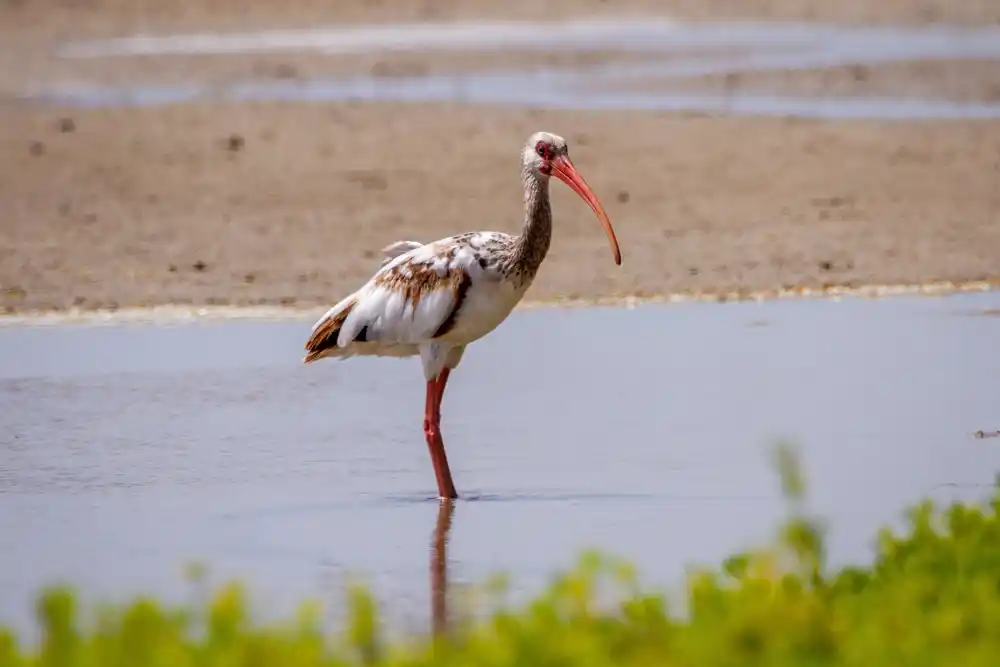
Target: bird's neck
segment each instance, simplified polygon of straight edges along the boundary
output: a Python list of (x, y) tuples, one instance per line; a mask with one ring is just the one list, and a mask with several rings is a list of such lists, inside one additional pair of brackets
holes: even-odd
[(536, 274), (549, 249), (552, 230), (552, 217), (547, 179), (542, 179), (530, 172), (526, 171), (522, 174), (525, 196), (525, 220), (522, 232), (517, 239), (511, 259), (511, 267), (518, 274), (529, 280)]

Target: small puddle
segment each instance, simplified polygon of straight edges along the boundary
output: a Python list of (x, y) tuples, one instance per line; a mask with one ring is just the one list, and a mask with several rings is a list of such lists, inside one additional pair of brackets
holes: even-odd
[[(872, 28), (790, 23), (687, 23), (652, 19), (632, 21), (580, 21), (561, 24), (513, 23), (470, 23), (341, 28), (232, 34), (140, 36), (114, 40), (65, 44), (57, 53), (63, 58), (121, 58), (149, 56), (316, 52), (322, 54), (409, 51), (614, 51), (647, 54), (646, 58), (624, 64), (418, 75), (403, 77), (350, 76), (290, 81), (251, 79), (225, 85), (189, 84), (163, 87), (152, 83), (112, 88), (79, 81), (25, 90), (22, 99), (51, 104), (92, 107), (173, 104), (209, 99), (236, 101), (259, 100), (305, 101), (461, 102), (543, 108), (653, 110), (839, 118), (1000, 118), (1000, 102), (963, 102), (940, 99), (784, 95), (744, 86), (725, 92), (662, 92), (620, 89), (630, 81), (678, 81), (700, 76), (837, 67), (849, 65), (868, 66), (913, 61), (1000, 60), (1000, 27), (952, 27)], [(729, 47), (739, 55), (706, 55), (705, 49)]]
[[(813, 509), (831, 523), (829, 553), (833, 565), (867, 559), (878, 526), (899, 523), (901, 509), (928, 494), (939, 500), (984, 497), (1000, 464), (1000, 444), (975, 432), (995, 429), (1000, 419), (1000, 319), (964, 316), (969, 311), (1000, 307), (1000, 292), (937, 298), (857, 299), (518, 311), (493, 334), (471, 346), (450, 384), (443, 411), (444, 436), (462, 500), (442, 519), (421, 428), (424, 382), (416, 360), (368, 359), (300, 365), (301, 347), (312, 321), (0, 328), (0, 534), (16, 537), (16, 546), (0, 550), (0, 623), (31, 627), (31, 596), (44, 584), (69, 579), (92, 600), (146, 591), (185, 601), (180, 569), (189, 558), (207, 561), (216, 578), (247, 577), (270, 614), (285, 613), (304, 596), (321, 596), (338, 605), (343, 575), (362, 573), (397, 614), (426, 626), (429, 609), (441, 610), (436, 585), (477, 581), (500, 569), (511, 573), (516, 598), (536, 591), (554, 569), (570, 564), (581, 547), (596, 546), (630, 558), (655, 585), (674, 586), (690, 563), (716, 564), (730, 552), (769, 540), (783, 512), (778, 481), (769, 463), (769, 447), (782, 435), (799, 442)], [(429, 540), (441, 546), (441, 521), (450, 525), (447, 559), (428, 566)]]

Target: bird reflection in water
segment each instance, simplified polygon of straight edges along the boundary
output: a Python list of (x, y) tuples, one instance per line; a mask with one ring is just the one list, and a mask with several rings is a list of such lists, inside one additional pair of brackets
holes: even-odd
[(448, 627), (447, 599), (448, 595), (447, 564), (447, 546), (452, 523), (452, 519), (454, 508), (454, 501), (450, 499), (441, 499), (438, 506), (437, 517), (431, 547), (431, 560), (430, 567), (432, 619), (432, 629), (435, 636), (439, 636), (447, 633)]

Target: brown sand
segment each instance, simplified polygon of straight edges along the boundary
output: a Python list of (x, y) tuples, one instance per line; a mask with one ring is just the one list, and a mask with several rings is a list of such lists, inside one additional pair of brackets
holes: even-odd
[[(532, 299), (701, 291), (766, 290), (783, 287), (1000, 279), (1000, 121), (858, 122), (701, 117), (695, 114), (549, 112), (469, 106), (365, 104), (208, 104), (108, 111), (44, 110), (10, 102), (0, 105), (0, 309), (11, 312), (45, 309), (119, 307), (161, 304), (328, 304), (364, 281), (378, 267), (377, 249), (399, 238), (427, 241), (463, 230), (518, 230), (522, 214), (517, 151), (530, 132), (544, 128), (567, 136), (575, 162), (607, 205), (623, 246), (623, 266), (614, 266), (605, 238), (586, 205), (558, 183), (553, 189), (556, 220), (554, 247), (528, 297)], [(0, 51), (20, 48), (20, 67), (0, 66), (0, 80), (8, 93), (32, 76), (48, 81), (76, 68), (94, 79), (122, 81), (149, 67), (167, 80), (185, 67), (221, 79), (273, 66), (281, 77), (332, 69), (425, 71), (462, 62), (461, 55), (341, 59), (233, 58), (98, 63), (54, 61), (50, 52), (57, 40), (134, 33), (139, 20), (132, 4), (110, 0), (60, 5), (20, 0), (0, 30)], [(322, 3), (302, 0), (284, 16), (260, 2), (236, 19), (223, 3), (190, 0), (143, 13), (142, 24), (165, 30), (268, 25), (294, 26), (325, 20), (398, 20), (490, 15), (496, 3), (371, 2)], [(999, 91), (996, 64), (956, 63), (931, 67), (903, 66), (789, 75), (774, 82), (785, 88), (856, 93), (907, 91), (958, 99), (995, 99)], [(811, 2), (804, 0), (670, 4), (677, 14), (919, 22), (943, 15), (955, 21), (982, 22), (1000, 19), (999, 3)], [(504, 3), (507, 17), (568, 15), (569, 2), (516, 2)], [(583, 14), (605, 4), (588, 1), (571, 5)]]

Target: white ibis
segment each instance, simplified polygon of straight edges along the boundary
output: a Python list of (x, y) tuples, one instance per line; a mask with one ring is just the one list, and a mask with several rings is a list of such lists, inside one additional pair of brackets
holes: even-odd
[(548, 186), (552, 174), (568, 185), (593, 208), (608, 237), (616, 264), (621, 265), (621, 255), (615, 233), (601, 203), (571, 162), (565, 139), (548, 132), (536, 132), (525, 143), (521, 156), (526, 218), (520, 236), (497, 232), (468, 232), (425, 244), (401, 240), (382, 249), (387, 258), (371, 279), (327, 311), (315, 324), (305, 347), (304, 364), (328, 357), (345, 358), (358, 355), (404, 357), (420, 355), (426, 381), (424, 430), (441, 498), (457, 498), (440, 431), (440, 404), (450, 372), (458, 366), (467, 345), (487, 335), (506, 319), (530, 286), (550, 246), (552, 223)]

